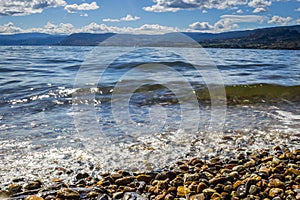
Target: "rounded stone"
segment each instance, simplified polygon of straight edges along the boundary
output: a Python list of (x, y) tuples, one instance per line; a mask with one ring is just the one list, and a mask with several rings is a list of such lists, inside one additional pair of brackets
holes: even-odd
[(27, 199), (24, 200), (45, 200), (43, 198), (38, 196), (31, 195), (25, 198)]
[(22, 191), (22, 186), (18, 184), (12, 184), (8, 186), (8, 189), (9, 193), (13, 194), (18, 193)]
[(284, 192), (283, 189), (279, 188), (271, 188), (269, 192), (269, 195), (272, 199), (273, 198), (277, 196), (281, 196), (283, 193)]
[(143, 174), (139, 174), (141, 175), (136, 176), (136, 178), (138, 181), (142, 181), (147, 183), (151, 181), (152, 179), (153, 178), (149, 175)]
[(58, 191), (57, 192), (57, 196), (62, 199), (79, 199), (80, 197), (80, 196), (79, 192), (76, 191), (68, 188), (64, 188)]
[(184, 186), (179, 186), (177, 189), (177, 196), (184, 197), (186, 197), (184, 196), (190, 192), (189, 188), (188, 188)]
[(245, 185), (243, 184), (242, 184), (239, 186), (238, 187), (236, 191), (236, 195), (239, 197), (245, 197), (247, 194), (247, 190)]
[(209, 188), (205, 189), (203, 191), (204, 196), (208, 199), (210, 199), (213, 194), (216, 193), (217, 193), (216, 190)]
[(133, 177), (129, 176), (128, 177), (124, 177), (116, 180), (115, 183), (118, 185), (126, 185), (132, 182), (133, 181)]
[(200, 182), (197, 187), (197, 193), (200, 193), (205, 189), (209, 187), (203, 182)]
[(87, 173), (79, 173), (76, 175), (76, 179), (79, 180), (89, 177), (89, 174)]

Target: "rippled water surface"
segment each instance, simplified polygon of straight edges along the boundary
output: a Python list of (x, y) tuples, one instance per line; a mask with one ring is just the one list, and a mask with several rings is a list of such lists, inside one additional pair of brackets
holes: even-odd
[[(200, 72), (175, 52), (186, 50), (147, 48), (96, 47), (75, 47), (7, 46), (0, 49), (0, 181), (6, 181), (13, 176), (43, 176), (56, 166), (66, 166), (80, 169), (96, 163), (103, 171), (118, 167), (134, 169), (154, 169), (162, 167), (180, 157), (184, 157), (188, 154), (201, 156), (214, 153), (218, 150), (223, 151), (225, 155), (237, 147), (242, 148), (261, 148), (280, 143), (285, 143), (299, 148), (300, 108), (300, 52), (284, 50), (208, 49), (204, 50), (216, 66), (223, 79), (223, 84), (211, 77), (209, 81), (216, 86), (224, 85), (227, 96), (226, 118), (222, 132), (214, 133), (213, 140), (208, 129), (212, 108), (207, 90), (207, 81), (203, 78), (205, 72)], [(191, 86), (198, 100), (199, 112), (198, 130), (193, 130), (189, 133), (181, 129), (181, 117), (187, 112), (193, 113), (193, 109), (181, 109), (181, 103), (193, 100), (182, 91), (186, 82)], [(113, 110), (113, 104), (127, 97), (130, 93), (127, 109)], [(134, 128), (117, 116), (116, 112), (125, 113), (128, 109)], [(175, 72), (155, 69), (153, 63), (168, 67)], [(110, 64), (102, 75), (103, 65), (111, 60)], [(122, 85), (121, 93), (116, 93), (116, 84)], [(216, 106), (214, 112), (222, 112), (223, 108)], [(93, 115), (84, 115), (92, 107)], [(149, 128), (140, 128), (145, 124), (150, 124)], [(118, 56), (121, 52), (125, 52), (123, 56)], [(172, 92), (172, 86), (178, 89)], [(141, 68), (136, 67), (151, 63)], [(133, 73), (126, 73), (134, 69)], [(84, 98), (77, 98), (83, 94)]]

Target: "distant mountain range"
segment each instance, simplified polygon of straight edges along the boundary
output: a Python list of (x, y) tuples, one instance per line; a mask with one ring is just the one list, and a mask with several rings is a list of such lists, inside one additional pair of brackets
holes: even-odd
[(195, 44), (195, 41), (204, 47), (217, 48), (247, 48), (270, 49), (291, 49), (300, 50), (300, 25), (294, 26), (284, 26), (251, 30), (226, 32), (220, 33), (208, 33), (188, 32), (182, 33), (186, 36), (178, 36), (181, 34), (175, 33), (169, 33), (161, 35), (146, 35), (124, 34), (118, 34), (114, 37), (116, 34), (112, 33), (95, 34), (89, 33), (76, 33), (69, 35), (53, 35), (41, 33), (25, 33), (8, 35), (0, 34), (0, 45), (48, 45), (71, 46), (95, 46), (99, 44), (109, 46), (159, 46), (167, 46), (188, 47)]

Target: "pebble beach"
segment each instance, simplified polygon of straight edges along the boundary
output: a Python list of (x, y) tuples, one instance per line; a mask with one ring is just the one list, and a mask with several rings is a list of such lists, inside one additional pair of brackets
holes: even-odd
[[(106, 200), (115, 199), (132, 200), (136, 199), (145, 200), (149, 199), (162, 200), (182, 200), (235, 199), (276, 200), (285, 199), (289, 200), (300, 199), (300, 149), (291, 149), (281, 145), (270, 148), (250, 151), (241, 151), (237, 154), (230, 157), (223, 157), (216, 155), (207, 159), (203, 159), (195, 157), (188, 160), (179, 160), (172, 165), (158, 171), (140, 172), (132, 172), (119, 169), (109, 172), (104, 173), (95, 168), (91, 167), (89, 171), (77, 173), (64, 167), (58, 167), (54, 169), (56, 175), (49, 180), (38, 179), (36, 180), (26, 181), (21, 177), (13, 177), (10, 182), (1, 186), (0, 199), (50, 200), (71, 199), (77, 200), (82, 199), (91, 199)], [(69, 177), (65, 180), (61, 177)], [(50, 184), (44, 184), (44, 182), (50, 182)]]

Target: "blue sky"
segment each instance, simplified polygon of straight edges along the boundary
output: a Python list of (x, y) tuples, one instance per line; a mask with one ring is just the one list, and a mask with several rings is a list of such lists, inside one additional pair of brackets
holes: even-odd
[(82, 32), (103, 33), (104, 32), (156, 34), (177, 31), (221, 32), (228, 31), (249, 29), (285, 25), (293, 25), (300, 24), (300, 0), (71, 0), (0, 0), (0, 33), (41, 32), (55, 34), (68, 34), (78, 32)]

